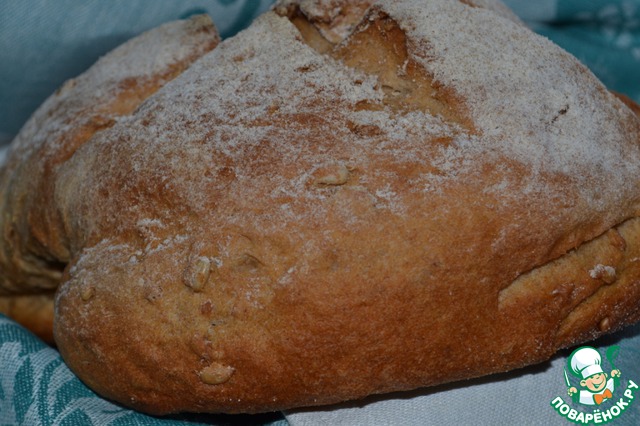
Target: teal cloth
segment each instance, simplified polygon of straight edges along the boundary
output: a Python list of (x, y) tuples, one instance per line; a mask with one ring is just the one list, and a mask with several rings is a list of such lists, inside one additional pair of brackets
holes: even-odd
[[(560, 424), (555, 413), (547, 410), (548, 401), (541, 399), (542, 405), (535, 411), (547, 417), (526, 418), (524, 413), (530, 405), (521, 389), (543, 382), (554, 383), (554, 389), (563, 389), (562, 378), (552, 368), (537, 366), (525, 372), (429, 390), (411, 395), (375, 398), (366, 403), (299, 412), (275, 413), (257, 416), (228, 416), (194, 415), (160, 418), (142, 415), (99, 398), (70, 372), (56, 351), (10, 320), (0, 315), (0, 425), (201, 425), (268, 425), (272, 426), (330, 424), (456, 424), (464, 418), (477, 425), (494, 424), (505, 419), (505, 412), (492, 407), (481, 397), (496, 389), (522, 405), (522, 410), (508, 414), (520, 424)], [(37, 106), (65, 80), (79, 74), (100, 56), (128, 38), (163, 22), (205, 12), (210, 13), (224, 38), (233, 35), (269, 6), (272, 0), (112, 0), (108, 2), (96, 0), (1, 0), (0, 5), (0, 144), (11, 139)], [(640, 100), (640, 0), (504, 0), (508, 5), (537, 32), (553, 40), (578, 57), (610, 88)], [(640, 325), (610, 338), (607, 342), (621, 344), (626, 377), (640, 379)], [(640, 404), (612, 424), (640, 424)], [(550, 365), (561, 369), (563, 354)], [(438, 394), (437, 401), (423, 399)], [(415, 409), (416, 404), (421, 404), (425, 409)], [(544, 377), (546, 368), (551, 374)]]
[(505, 0), (505, 2), (537, 32), (549, 38), (578, 58), (594, 72), (608, 88), (623, 93), (640, 102), (640, 0)]

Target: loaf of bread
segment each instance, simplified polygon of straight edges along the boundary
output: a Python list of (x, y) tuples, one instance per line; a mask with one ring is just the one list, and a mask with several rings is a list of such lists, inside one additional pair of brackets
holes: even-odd
[(85, 383), (105, 397), (148, 413), (197, 412), (257, 412), (331, 403), (506, 371), (546, 360), (557, 351), (640, 320), (640, 119), (632, 101), (612, 95), (577, 59), (528, 29), (497, 0), (408, 0), (396, 1), (286, 0), (256, 20), (248, 29), (214, 47), (218, 39), (203, 17), (152, 32), (109, 55), (46, 102), (18, 135), (0, 178), (1, 272), (0, 291), (6, 296), (55, 292), (54, 338), (64, 360)]

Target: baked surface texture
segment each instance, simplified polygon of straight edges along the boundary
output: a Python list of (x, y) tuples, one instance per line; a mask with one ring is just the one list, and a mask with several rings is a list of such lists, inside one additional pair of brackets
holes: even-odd
[[(166, 24), (134, 38), (101, 58), (93, 67), (77, 78), (68, 81), (35, 112), (12, 143), (11, 151), (0, 176), (0, 201), (2, 208), (0, 223), (3, 239), (0, 249), (0, 311), (8, 314), (49, 342), (53, 340), (51, 328), (53, 308), (53, 292), (60, 282), (63, 271), (71, 256), (69, 241), (60, 226), (61, 220), (53, 199), (56, 175), (60, 165), (73, 155), (76, 149), (90, 139), (93, 134), (114, 125), (118, 118), (132, 113), (140, 103), (185, 69), (198, 58), (215, 47), (219, 41), (219, 37), (209, 17), (201, 15), (187, 20)], [(43, 320), (50, 326), (42, 327)]]
[[(224, 41), (107, 128), (95, 132), (71, 153), (48, 141), (41, 145), (61, 158), (45, 176), (39, 175), (29, 185), (47, 185), (35, 198), (41, 216), (34, 217), (22, 192), (3, 196), (4, 227), (2, 288), (7, 293), (30, 287), (50, 289), (60, 283), (55, 300), (55, 340), (66, 362), (90, 387), (107, 397), (146, 412), (256, 412), (330, 403), (506, 371), (548, 359), (558, 350), (640, 320), (640, 187), (640, 121), (631, 102), (614, 96), (582, 65), (565, 51), (531, 32), (498, 1), (351, 1), (283, 1), (237, 36)], [(23, 167), (34, 122), (18, 138), (2, 180), (24, 178)]]

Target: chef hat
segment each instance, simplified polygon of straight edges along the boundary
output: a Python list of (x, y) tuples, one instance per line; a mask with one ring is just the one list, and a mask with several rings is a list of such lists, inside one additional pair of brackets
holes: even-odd
[(598, 373), (603, 373), (601, 366), (601, 357), (597, 350), (591, 347), (581, 347), (572, 353), (570, 357), (570, 363), (571, 369), (576, 376), (580, 376), (584, 379)]

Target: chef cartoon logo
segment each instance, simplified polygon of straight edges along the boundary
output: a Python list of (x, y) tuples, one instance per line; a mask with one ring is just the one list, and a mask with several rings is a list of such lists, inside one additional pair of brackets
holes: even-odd
[(558, 413), (569, 421), (580, 424), (598, 424), (607, 423), (617, 418), (628, 408), (635, 398), (635, 394), (639, 386), (631, 380), (626, 380), (626, 386), (622, 386), (622, 372), (614, 366), (620, 350), (618, 346), (609, 347), (604, 354), (610, 368), (605, 371), (602, 356), (598, 350), (592, 347), (585, 346), (577, 349), (569, 357), (564, 372), (564, 381), (567, 390), (567, 394), (571, 399), (571, 405), (559, 396), (550, 403)]
[[(574, 400), (584, 405), (601, 405), (605, 400), (613, 398), (616, 383), (621, 375), (620, 370), (614, 368), (609, 375), (602, 370), (602, 359), (598, 351), (591, 347), (581, 347), (573, 352), (569, 358), (568, 363), (572, 374), (576, 376), (580, 379), (579, 384), (580, 390), (571, 385), (565, 367), (565, 380), (568, 387), (568, 393)], [(610, 362), (613, 368), (613, 360), (617, 355), (618, 347), (614, 346), (607, 350), (607, 354)]]

